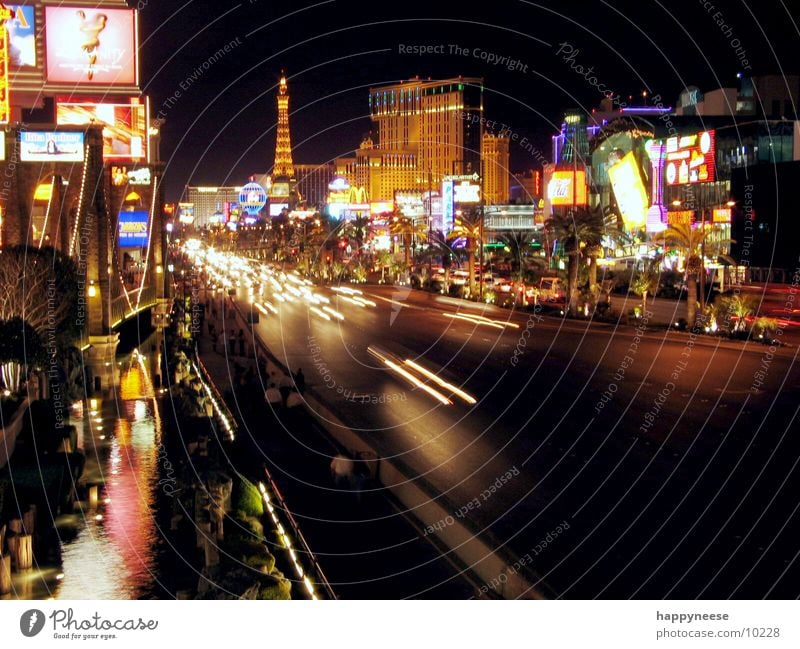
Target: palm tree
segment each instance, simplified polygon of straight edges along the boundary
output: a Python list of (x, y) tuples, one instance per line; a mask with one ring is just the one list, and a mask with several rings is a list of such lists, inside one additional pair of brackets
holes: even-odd
[(567, 300), (568, 313), (575, 315), (577, 307), (579, 267), (582, 249), (588, 246), (598, 245), (604, 234), (604, 216), (601, 208), (586, 208), (580, 207), (574, 210), (557, 211), (545, 224), (545, 229), (563, 243), (564, 249), (568, 263)]
[(468, 257), (468, 267), (470, 292), (474, 292), (475, 280), (475, 260), (476, 246), (482, 246), (482, 215), (477, 211), (464, 212), (461, 216), (456, 217), (454, 224), (454, 229), (448, 234), (448, 239), (455, 239), (464, 238), (466, 241), (466, 249)]
[[(701, 257), (701, 252), (712, 230), (703, 228), (694, 228), (689, 224), (680, 223), (669, 226), (662, 234), (666, 247), (678, 252), (685, 259), (685, 280), (687, 288), (687, 321), (690, 329), (694, 329), (696, 322), (698, 302), (697, 285), (698, 278), (703, 269), (703, 263)], [(735, 263), (729, 256), (718, 253), (721, 247), (733, 242), (730, 238), (713, 242), (713, 253), (731, 263)]]
[(512, 261), (512, 273), (520, 273), (523, 266), (523, 258), (532, 241), (532, 237), (529, 233), (522, 231), (514, 231), (500, 234), (497, 238), (502, 244), (503, 243), (510, 249)]
[(385, 283), (385, 271), (386, 267), (390, 266), (393, 260), (393, 256), (388, 250), (382, 250), (377, 256), (376, 261), (376, 265), (380, 266), (381, 276), (381, 283)]
[(452, 241), (447, 237), (443, 236), (438, 230), (432, 233), (426, 254), (432, 257), (441, 256), (444, 273), (444, 292), (447, 293), (449, 286), (449, 274), (452, 264), (460, 265), (460, 257), (463, 253), (463, 250), (455, 248)]
[(360, 253), (364, 241), (367, 237), (369, 231), (370, 219), (368, 216), (364, 216), (358, 215), (353, 220), (345, 222), (342, 228), (342, 232), (345, 236), (352, 237), (356, 242), (356, 254)]
[(422, 222), (399, 214), (395, 214), (391, 217), (390, 224), (390, 233), (401, 238), (403, 245), (405, 257), (405, 265), (409, 266), (409, 251), (415, 239), (419, 241), (426, 241), (428, 236), (427, 226)]
[(660, 277), (658, 270), (652, 267), (646, 267), (635, 274), (630, 283), (629, 287), (632, 292), (642, 298), (642, 307), (646, 310), (646, 302), (648, 294), (655, 294), (658, 288)]

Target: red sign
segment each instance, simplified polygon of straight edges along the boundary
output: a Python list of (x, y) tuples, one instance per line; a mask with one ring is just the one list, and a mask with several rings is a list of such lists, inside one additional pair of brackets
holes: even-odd
[(711, 130), (685, 136), (667, 138), (666, 146), (665, 179), (668, 186), (713, 182), (715, 178), (715, 162), (716, 150), (715, 131)]

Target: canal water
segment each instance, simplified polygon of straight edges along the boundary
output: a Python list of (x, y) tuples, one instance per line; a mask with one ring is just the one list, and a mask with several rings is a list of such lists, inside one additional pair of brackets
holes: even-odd
[(71, 422), (78, 430), (78, 447), (86, 454), (86, 465), (78, 487), (80, 500), (75, 503), (73, 511), (56, 517), (54, 544), (60, 546), (60, 559), (15, 578), (15, 595), (20, 598), (41, 599), (125, 599), (169, 597), (170, 586), (161, 581), (161, 568), (167, 548), (160, 509), (165, 508), (165, 498), (159, 492), (159, 481), (164, 463), (163, 430), (151, 366), (158, 359), (135, 352), (119, 360), (120, 380), (116, 393), (104, 399), (88, 399), (81, 404), (72, 405)]

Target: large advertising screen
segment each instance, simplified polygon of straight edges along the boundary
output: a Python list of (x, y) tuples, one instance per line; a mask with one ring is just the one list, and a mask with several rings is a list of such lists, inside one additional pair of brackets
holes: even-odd
[(628, 152), (619, 162), (608, 168), (608, 174), (624, 224), (630, 230), (645, 227), (649, 202), (636, 159), (633, 152)]
[(715, 131), (711, 130), (690, 135), (667, 138), (666, 145), (665, 179), (668, 186), (711, 182), (715, 181), (715, 158), (716, 152)]
[(92, 123), (103, 123), (103, 136), (104, 144), (103, 155), (105, 160), (141, 160), (147, 156), (147, 106), (131, 99), (128, 103), (106, 103), (63, 101), (57, 101), (56, 119), (58, 125), (84, 125)]
[(118, 225), (119, 243), (119, 248), (138, 248), (148, 246), (148, 223), (149, 213), (146, 211), (124, 211), (119, 213)]
[(45, 11), (46, 72), (48, 83), (58, 82), (71, 84), (114, 85), (120, 84), (133, 85), (137, 83), (137, 66), (136, 57), (137, 45), (135, 11), (124, 9), (97, 9), (57, 6), (46, 6)]
[(13, 5), (6, 5), (13, 13), (13, 18), (4, 22), (8, 35), (8, 46), (9, 66), (14, 69), (34, 68), (37, 64), (36, 49), (35, 11), (33, 6)]
[(585, 170), (579, 169), (577, 170), (559, 170), (553, 171), (552, 177), (548, 184), (548, 198), (551, 206), (571, 206), (573, 205), (584, 206), (587, 204), (587, 196), (586, 175)]
[(79, 162), (84, 160), (84, 132), (58, 132), (20, 131), (20, 160), (24, 162)]

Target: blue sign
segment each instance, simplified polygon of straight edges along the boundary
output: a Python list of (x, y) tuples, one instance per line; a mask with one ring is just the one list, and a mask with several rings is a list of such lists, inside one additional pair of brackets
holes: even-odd
[(454, 229), (454, 186), (453, 181), (444, 181), (442, 184), (442, 207), (443, 225), (444, 233), (447, 234)]
[(266, 205), (267, 201), (267, 195), (264, 189), (257, 183), (252, 182), (245, 185), (241, 190), (239, 196), (240, 205), (249, 215), (258, 215)]
[(36, 45), (35, 12), (33, 6), (17, 5), (7, 5), (15, 16), (10, 20), (6, 21), (5, 25), (8, 35), (8, 45), (9, 65), (18, 68), (32, 68), (36, 66)]
[(149, 240), (148, 233), (149, 213), (146, 211), (139, 211), (127, 212), (119, 212), (118, 226), (119, 230), (119, 248), (138, 248), (147, 246)]

